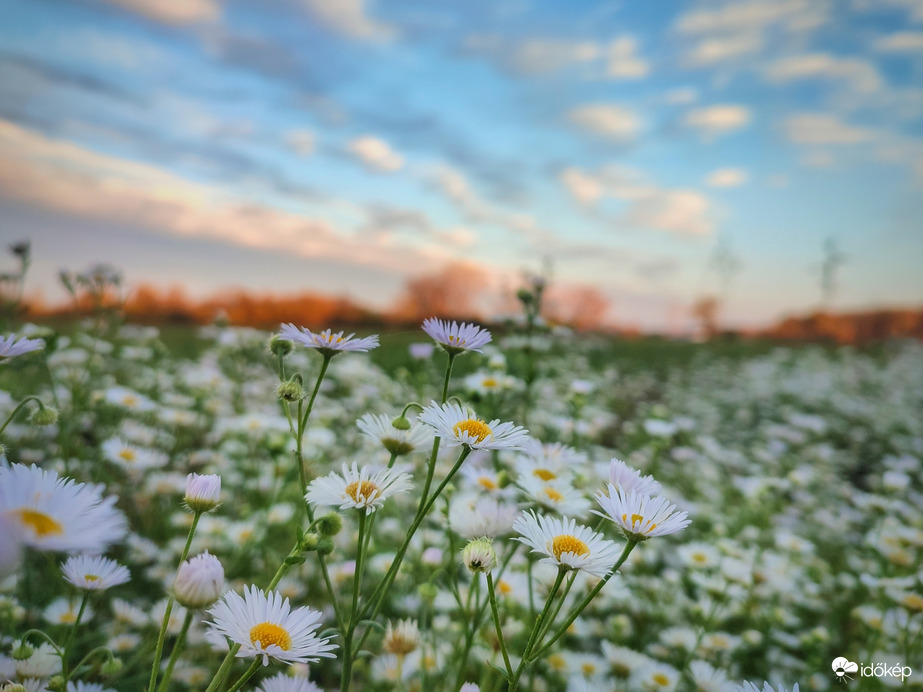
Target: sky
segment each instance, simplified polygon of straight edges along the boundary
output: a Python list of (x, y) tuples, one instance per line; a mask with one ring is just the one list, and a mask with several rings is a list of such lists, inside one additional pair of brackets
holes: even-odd
[[(30, 238), (35, 259), (27, 288), (54, 298), (57, 272), (105, 261), (122, 269), (128, 283), (182, 284), (195, 296), (233, 287), (284, 293), (318, 289), (386, 308), (409, 278), (460, 261), (482, 268), (487, 284), (505, 285), (550, 263), (554, 283), (592, 285), (611, 300), (611, 319), (648, 329), (677, 330), (698, 297), (721, 296), (726, 325), (757, 326), (820, 306), (823, 245), (831, 237), (843, 258), (830, 306), (840, 310), (923, 304), (923, 4), (918, 0), (765, 0), (661, 2), (482, 0), (5, 0), (0, 32), (0, 237), (8, 242)], [(722, 277), (716, 257), (724, 256), (736, 268)]]

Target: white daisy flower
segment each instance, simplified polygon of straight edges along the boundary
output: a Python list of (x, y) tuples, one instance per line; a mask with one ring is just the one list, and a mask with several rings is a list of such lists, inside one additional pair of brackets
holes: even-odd
[(498, 450), (503, 449), (520, 450), (528, 439), (528, 431), (510, 422), (501, 422), (497, 419), (488, 423), (471, 415), (454, 402), (440, 405), (433, 400), (418, 417), (420, 421), (430, 426), (436, 431), (436, 435), (441, 438), (450, 446), (466, 446), (472, 449)]
[(120, 438), (116, 437), (105, 441), (101, 446), (101, 451), (106, 459), (128, 470), (138, 470), (161, 467), (167, 464), (168, 456), (162, 452), (127, 443)]
[(725, 672), (714, 667), (705, 661), (701, 660), (694, 660), (689, 665), (689, 670), (695, 686), (695, 692), (734, 692), (734, 686), (728, 678)]
[(468, 495), (453, 498), (450, 506), (449, 517), (449, 523), (452, 529), (465, 538), (494, 537), (504, 535), (510, 532), (518, 511), (514, 504), (507, 504), (490, 497)]
[(67, 692), (116, 692), (112, 688), (106, 687), (99, 683), (91, 683), (80, 681), (69, 681), (67, 685)]
[(263, 657), (263, 665), (268, 665), (270, 658), (289, 663), (311, 663), (323, 658), (333, 658), (337, 645), (329, 643), (329, 639), (318, 638), (314, 631), (319, 627), (322, 614), (307, 607), (301, 607), (291, 610), (288, 599), (283, 599), (276, 591), (264, 592), (253, 585), (245, 587), (243, 598), (235, 592), (228, 592), (209, 612), (215, 620), (209, 624), (210, 630), (229, 639), (240, 646), (236, 657)]
[(679, 679), (678, 671), (674, 668), (664, 663), (654, 662), (643, 669), (636, 676), (641, 690), (645, 692), (671, 692), (675, 689)]
[(284, 673), (278, 673), (277, 675), (262, 681), (257, 689), (258, 692), (323, 692), (321, 688), (307, 678), (300, 676), (290, 676)]
[(76, 555), (68, 558), (61, 568), (65, 579), (77, 588), (87, 591), (100, 591), (130, 581), (130, 574), (128, 569), (115, 561), (101, 556)]
[(602, 490), (596, 496), (596, 500), (606, 513), (593, 510), (595, 514), (608, 517), (619, 526), (628, 537), (643, 540), (656, 536), (668, 535), (680, 531), (691, 523), (685, 511), (680, 512), (664, 498), (640, 494), (633, 490), (625, 492), (611, 484), (607, 486), (608, 495)]
[[(763, 686), (761, 687), (756, 683), (745, 681), (737, 688), (737, 692), (787, 692), (787, 688), (781, 685), (774, 687), (768, 682), (764, 682)], [(790, 692), (799, 692), (799, 684), (795, 683)]]
[(425, 332), (445, 349), (449, 354), (457, 354), (469, 351), (480, 352), (482, 347), (490, 342), (492, 338), (490, 332), (472, 323), (461, 323), (444, 321), (437, 318), (429, 318), (424, 321), (422, 327)]
[(583, 517), (589, 511), (591, 504), (582, 493), (565, 480), (559, 480), (555, 482), (545, 482), (533, 475), (524, 475), (516, 482), (525, 492), (529, 499), (548, 509), (563, 515)]
[(280, 335), (285, 339), (289, 339), (306, 347), (315, 349), (325, 355), (334, 355), (340, 352), (366, 352), (379, 346), (379, 336), (375, 335), (363, 338), (354, 339), (355, 333), (344, 336), (344, 332), (333, 333), (331, 329), (316, 333), (304, 327), (297, 327), (290, 323), (281, 325)]
[(617, 488), (621, 488), (625, 492), (634, 490), (640, 494), (655, 495), (661, 491), (661, 484), (650, 475), (642, 476), (640, 472), (617, 458), (612, 458), (610, 462), (609, 482)]
[(48, 550), (97, 554), (103, 552), (108, 545), (121, 540), (127, 530), (125, 516), (115, 507), (116, 497), (102, 498), (103, 486), (77, 483), (71, 479), (60, 479), (55, 471), (46, 471), (34, 465), (27, 467), (18, 463), (6, 468), (0, 468), (0, 513), (13, 517), (18, 524), (24, 543), (40, 550)]
[[(79, 599), (75, 600), (71, 600), (65, 597), (59, 597), (46, 606), (42, 613), (43, 618), (49, 623), (57, 625), (73, 625), (76, 621), (80, 603)], [(84, 609), (81, 622), (85, 623), (91, 621), (95, 614), (90, 605), (87, 604)]]
[[(61, 671), (61, 657), (53, 646), (47, 642), (42, 642), (41, 644), (32, 648), (33, 652), (28, 658), (15, 661), (15, 670), (18, 678), (47, 678)], [(18, 644), (13, 647), (18, 648)]]
[(147, 397), (135, 391), (125, 387), (119, 386), (115, 386), (107, 389), (104, 394), (104, 399), (110, 404), (124, 408), (131, 411), (142, 412), (152, 411), (156, 408), (156, 404)]
[(44, 347), (45, 343), (42, 339), (35, 339), (21, 338), (17, 341), (15, 334), (8, 337), (0, 337), (0, 361), (34, 351), (38, 350)]
[(609, 573), (619, 554), (619, 547), (613, 542), (607, 540), (587, 527), (577, 525), (574, 519), (538, 516), (533, 512), (523, 512), (512, 527), (523, 537), (514, 539), (532, 547), (532, 552), (542, 553), (547, 556), (542, 562), (573, 570), (581, 570), (598, 577), (602, 577)]
[(393, 426), (393, 419), (385, 415), (366, 414), (356, 421), (361, 433), (368, 438), (382, 445), (388, 452), (397, 456), (403, 456), (431, 442), (432, 438), (431, 430), (426, 426), (411, 423), (409, 430), (402, 430)]
[(573, 468), (582, 464), (586, 461), (585, 455), (561, 443), (543, 444), (537, 440), (531, 439), (527, 444), (523, 453), (516, 458), (516, 468), (520, 475), (531, 475), (545, 482), (571, 477)]
[(350, 468), (343, 462), (341, 475), (335, 472), (312, 481), (305, 496), (306, 501), (314, 505), (336, 506), (342, 509), (364, 509), (368, 515), (377, 510), (387, 498), (397, 493), (405, 492), (412, 488), (411, 475), (401, 471), (398, 467), (381, 469), (365, 466), (360, 470), (355, 460)]

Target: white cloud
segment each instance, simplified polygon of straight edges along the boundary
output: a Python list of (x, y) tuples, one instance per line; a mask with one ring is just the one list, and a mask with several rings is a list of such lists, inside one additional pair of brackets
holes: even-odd
[(700, 67), (723, 62), (745, 55), (758, 52), (764, 46), (760, 34), (743, 34), (735, 36), (708, 38), (698, 42), (686, 55), (686, 60), (691, 66)]
[(665, 93), (663, 98), (664, 102), (670, 105), (687, 105), (695, 102), (698, 97), (698, 93), (696, 89), (692, 87), (681, 87), (669, 91)]
[(396, 36), (397, 32), (394, 26), (375, 20), (368, 15), (364, 0), (303, 0), (306, 7), (324, 24), (338, 33), (353, 39), (380, 41), (386, 41)]
[(158, 22), (173, 25), (182, 25), (217, 20), (221, 14), (221, 6), (214, 0), (105, 0), (111, 4), (136, 13)]
[(876, 41), (874, 46), (876, 50), (884, 52), (923, 52), (923, 32), (916, 32), (904, 31), (887, 35), (882, 37)]
[(677, 33), (694, 41), (683, 56), (684, 62), (693, 67), (700, 67), (721, 64), (734, 67), (742, 57), (762, 52), (767, 46), (777, 45), (780, 35), (791, 35), (809, 32), (826, 23), (829, 13), (830, 3), (825, 0), (728, 0), (702, 9), (693, 10), (680, 16), (674, 26)]
[(817, 26), (826, 10), (826, 3), (815, 0), (752, 0), (732, 1), (723, 4), (716, 9), (694, 10), (679, 17), (675, 26), (680, 32), (688, 34), (701, 34), (719, 32), (745, 32), (762, 31), (777, 23), (782, 24), (787, 30), (800, 30)]
[(724, 168), (713, 171), (706, 179), (706, 184), (712, 187), (727, 188), (737, 187), (746, 183), (749, 179), (749, 175), (745, 170), (737, 168)]
[(814, 78), (819, 79), (840, 80), (856, 90), (865, 93), (876, 91), (882, 86), (881, 77), (874, 65), (868, 61), (854, 58), (842, 58), (825, 53), (814, 53), (783, 58), (769, 65), (766, 70), (766, 76), (771, 81), (781, 83)]
[(308, 130), (293, 130), (288, 133), (286, 137), (286, 142), (293, 151), (300, 156), (306, 157), (311, 155), (314, 151), (315, 145), (315, 138), (313, 133)]
[[(551, 39), (535, 38), (523, 41), (514, 48), (509, 59), (510, 67), (517, 72), (528, 75), (536, 75), (553, 73), (576, 63), (586, 63), (597, 59), (601, 53), (599, 47), (595, 42), (585, 41), (570, 41)], [(501, 40), (494, 45), (501, 50), (504, 48)]]
[(634, 112), (623, 107), (611, 104), (589, 104), (572, 109), (569, 114), (570, 121), (579, 127), (597, 135), (616, 140), (624, 141), (633, 139), (640, 131), (640, 121)]
[(741, 105), (729, 104), (718, 104), (693, 110), (687, 113), (684, 122), (687, 126), (697, 129), (706, 136), (713, 137), (731, 132), (747, 125), (751, 117), (749, 109)]
[(633, 37), (625, 35), (617, 38), (609, 45), (607, 52), (607, 60), (606, 73), (608, 77), (615, 79), (636, 79), (645, 77), (650, 71), (648, 63), (637, 54), (638, 46), (637, 42)]
[(352, 140), (348, 146), (348, 150), (368, 167), (380, 171), (393, 172), (403, 168), (404, 160), (402, 156), (393, 150), (386, 141), (367, 135)]
[(876, 137), (876, 133), (871, 130), (850, 125), (844, 122), (834, 115), (819, 113), (803, 113), (788, 117), (783, 124), (783, 130), (789, 141), (797, 144), (820, 145), (846, 145), (866, 142)]
[[(158, 167), (110, 156), (0, 120), (0, 196), (17, 202), (71, 216), (177, 236), (208, 238), (214, 241), (360, 265), (371, 266), (394, 272), (412, 273), (425, 263), (450, 259), (453, 253), (440, 243), (396, 242), (385, 235), (379, 239), (343, 230), (325, 219), (285, 210), (243, 196), (240, 190), (195, 182)], [(448, 237), (464, 243), (467, 237), (462, 232), (450, 231)]]
[(640, 228), (663, 231), (683, 236), (699, 236), (710, 235), (714, 229), (710, 203), (707, 197), (693, 190), (684, 189), (662, 188), (648, 181), (637, 171), (624, 167), (608, 166), (594, 174), (574, 167), (567, 168), (559, 175), (559, 180), (576, 200), (583, 205), (593, 205), (605, 197), (627, 202), (627, 207), (617, 219), (623, 225)]
[(713, 232), (714, 222), (709, 218), (710, 206), (708, 199), (699, 193), (692, 190), (674, 189), (658, 189), (632, 204), (625, 216), (625, 222), (639, 227), (665, 231), (679, 235), (706, 236)]
[(569, 167), (563, 171), (559, 176), (559, 180), (562, 182), (573, 197), (583, 204), (591, 205), (595, 203), (602, 197), (603, 191), (603, 187), (600, 181), (593, 177), (576, 168)]

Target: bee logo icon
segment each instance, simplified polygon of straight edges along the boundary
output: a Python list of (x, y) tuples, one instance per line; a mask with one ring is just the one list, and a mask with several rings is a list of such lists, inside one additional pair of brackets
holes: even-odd
[(859, 667), (857, 663), (850, 661), (844, 657), (837, 657), (831, 664), (832, 669), (838, 681), (846, 683), (845, 682), (853, 679), (848, 674), (858, 672)]

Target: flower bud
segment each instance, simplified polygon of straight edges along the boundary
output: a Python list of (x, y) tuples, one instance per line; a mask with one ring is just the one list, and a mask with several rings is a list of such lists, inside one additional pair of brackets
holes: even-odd
[(319, 533), (313, 532), (306, 532), (303, 536), (301, 542), (301, 546), (304, 551), (312, 551), (317, 550), (320, 539)]
[(470, 540), (463, 551), (463, 562), (471, 573), (490, 573), (497, 565), (497, 555), (490, 538), (485, 538)]
[(322, 536), (329, 537), (337, 534), (342, 530), (343, 524), (341, 516), (335, 512), (330, 512), (319, 518), (316, 523), (317, 532)]
[(40, 426), (47, 426), (56, 423), (58, 419), (58, 412), (54, 407), (40, 405), (38, 409), (32, 414), (30, 421), (34, 424)]
[(431, 604), (434, 601), (438, 594), (438, 588), (432, 583), (427, 582), (420, 585), (417, 590), (421, 599)]
[(411, 426), (410, 422), (405, 416), (401, 415), (393, 419), (391, 423), (392, 427), (398, 430), (405, 431), (410, 430)]
[(102, 675), (113, 676), (118, 674), (122, 669), (124, 665), (120, 659), (112, 657), (103, 664), (101, 668)]
[(296, 402), (305, 398), (305, 392), (301, 383), (295, 377), (290, 380), (280, 383), (276, 389), (279, 399), (290, 402)]
[(277, 356), (284, 356), (290, 353), (293, 349), (293, 342), (278, 335), (274, 335), (270, 338), (269, 345), (270, 351)]
[(26, 688), (22, 685), (18, 683), (7, 683), (0, 687), (0, 692), (26, 692)]
[(318, 554), (324, 556), (328, 555), (334, 551), (334, 545), (332, 541), (329, 537), (322, 537), (318, 542), (316, 548)]
[(34, 649), (27, 643), (23, 641), (20, 645), (13, 650), (12, 655), (12, 659), (19, 661), (28, 659), (33, 655)]
[(221, 478), (217, 475), (201, 475), (191, 472), (187, 477), (185, 499), (186, 505), (193, 511), (197, 513), (207, 512), (215, 509), (219, 504), (221, 485)]
[(54, 692), (65, 692), (67, 688), (67, 683), (63, 675), (56, 675), (47, 680), (45, 689)]
[(206, 550), (205, 552), (182, 563), (179, 568), (173, 589), (176, 600), (183, 606), (191, 610), (202, 609), (214, 603), (222, 595), (224, 583), (224, 571), (220, 561)]

